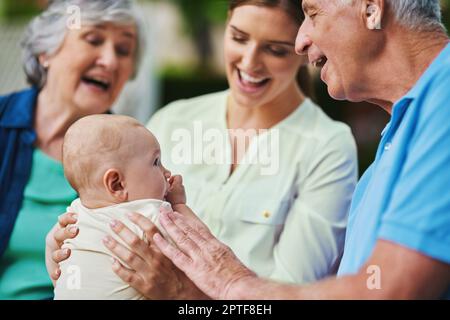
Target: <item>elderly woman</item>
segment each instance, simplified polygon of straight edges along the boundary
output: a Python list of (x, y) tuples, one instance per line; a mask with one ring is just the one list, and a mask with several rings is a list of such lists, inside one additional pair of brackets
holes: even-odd
[[(301, 91), (297, 79), (300, 68), (307, 60), (295, 54), (294, 45), (298, 28), (303, 21), (299, 0), (231, 0), (224, 41), (225, 66), (230, 89), (225, 91), (176, 102), (164, 108), (151, 119), (149, 126), (161, 142), (163, 163), (172, 171), (183, 175), (189, 205), (218, 237), (233, 249), (248, 267), (260, 275), (285, 282), (302, 284), (312, 282), (335, 273), (343, 248), (349, 203), (357, 178), (356, 150), (354, 140), (348, 127), (331, 119)], [(133, 270), (114, 263), (114, 270), (128, 283), (149, 298), (188, 298), (201, 297), (185, 276), (151, 246), (137, 240), (123, 224), (117, 223), (113, 229), (129, 244), (131, 251), (109, 238), (105, 245)], [(147, 239), (151, 238), (151, 223), (137, 216), (133, 221), (147, 231)], [(60, 244), (69, 235), (68, 231), (60, 230), (54, 234)], [(57, 262), (68, 255), (56, 250), (55, 255)]]
[(288, 299), (341, 298), (357, 299), (368, 298), (406, 298), (417, 299), (450, 297), (450, 199), (448, 192), (450, 181), (450, 90), (450, 48), (449, 39), (440, 21), (440, 5), (438, 0), (419, 1), (413, 0), (337, 0), (333, 1), (303, 0), (303, 8), (306, 18), (298, 33), (296, 47), (297, 53), (308, 55), (310, 62), (322, 68), (321, 76), (328, 86), (329, 92), (334, 98), (373, 102), (392, 114), (392, 119), (384, 132), (375, 161), (359, 182), (353, 198), (343, 258), (337, 277), (307, 286), (288, 286), (261, 279), (239, 262), (231, 250), (214, 238), (207, 228), (176, 213), (162, 215), (161, 222), (179, 248), (174, 247), (155, 233), (154, 240), (159, 248), (205, 293), (213, 298), (251, 299), (274, 298)]
[[(61, 149), (64, 135), (69, 126), (78, 119), (87, 115), (108, 112), (127, 82), (137, 70), (142, 41), (138, 41), (142, 33), (134, 10), (130, 1), (123, 0), (107, 1), (68, 0), (54, 2), (29, 24), (23, 43), (24, 56), (23, 60), (26, 76), (32, 88), (0, 97), (0, 293), (0, 299), (39, 299), (52, 298), (53, 286), (46, 272), (44, 257), (46, 234), (57, 218), (77, 196), (64, 177), (61, 161)], [(71, 5), (77, 5), (81, 12), (81, 26), (67, 24), (78, 20), (66, 12)]]

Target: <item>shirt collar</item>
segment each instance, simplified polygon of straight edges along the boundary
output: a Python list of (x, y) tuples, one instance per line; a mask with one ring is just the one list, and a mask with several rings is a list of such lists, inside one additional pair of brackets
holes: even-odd
[(0, 127), (11, 128), (33, 128), (34, 113), (36, 106), (37, 98), (39, 91), (36, 87), (32, 87), (32, 88), (16, 93), (10, 95), (6, 97), (3, 97), (5, 105), (3, 107), (2, 113), (0, 116)]

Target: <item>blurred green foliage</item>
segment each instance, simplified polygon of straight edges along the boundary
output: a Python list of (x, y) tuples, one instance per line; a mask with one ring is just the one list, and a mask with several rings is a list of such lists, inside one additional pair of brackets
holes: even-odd
[(15, 20), (20, 19), (28, 19), (32, 17), (38, 13), (41, 9), (43, 1), (31, 0), (0, 0), (0, 18), (7, 21)]
[(213, 24), (218, 23), (224, 23), (227, 15), (228, 0), (165, 0), (173, 3), (178, 6), (183, 17), (185, 30), (193, 35), (197, 30), (203, 26), (202, 24), (205, 20), (209, 23)]
[(228, 2), (227, 0), (167, 0), (172, 2), (179, 7), (179, 10), (183, 19), (184, 30), (192, 37), (198, 56), (198, 71), (209, 69), (211, 62), (213, 49), (212, 48), (211, 29), (212, 25), (220, 23), (220, 24), (224, 23), (226, 19)]
[(450, 0), (441, 0), (443, 12), (443, 21), (448, 30), (450, 30)]

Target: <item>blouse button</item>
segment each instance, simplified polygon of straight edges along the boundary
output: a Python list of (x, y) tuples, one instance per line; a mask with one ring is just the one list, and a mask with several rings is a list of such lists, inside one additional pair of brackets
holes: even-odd
[(268, 218), (272, 215), (271, 214), (270, 212), (266, 210), (266, 211), (263, 212), (263, 216), (264, 218)]

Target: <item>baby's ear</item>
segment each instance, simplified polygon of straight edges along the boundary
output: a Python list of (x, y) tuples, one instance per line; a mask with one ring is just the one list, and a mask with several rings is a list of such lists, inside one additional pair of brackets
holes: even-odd
[(103, 184), (110, 196), (111, 196), (116, 200), (120, 202), (124, 202), (128, 200), (128, 193), (125, 187), (124, 178), (122, 174), (119, 170), (113, 168), (107, 170), (103, 177)]

